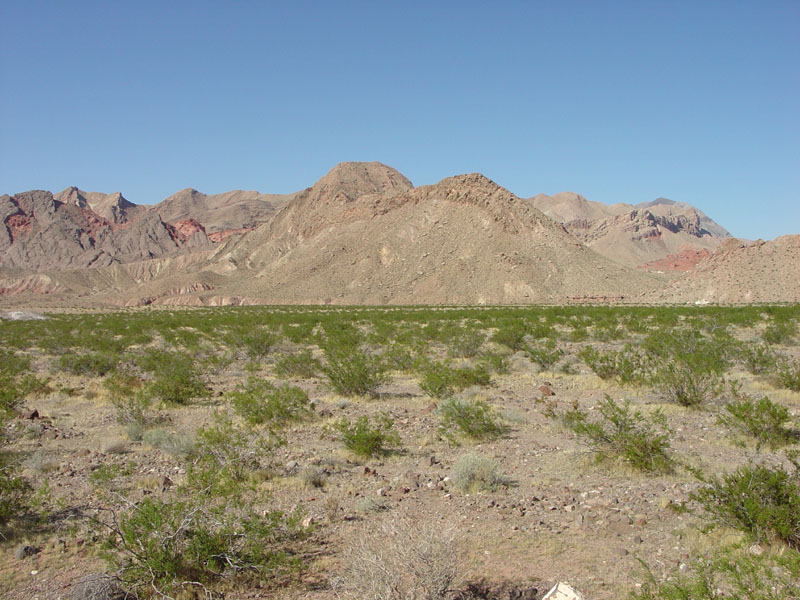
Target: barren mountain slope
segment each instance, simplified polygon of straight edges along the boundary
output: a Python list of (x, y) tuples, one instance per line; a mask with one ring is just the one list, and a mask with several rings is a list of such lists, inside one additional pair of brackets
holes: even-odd
[(736, 239), (726, 240), (709, 256), (684, 275), (672, 282), (667, 288), (652, 295), (652, 302), (736, 303), (765, 302), (800, 302), (800, 235), (788, 235), (769, 241), (748, 242)]
[(343, 163), (332, 170), (312, 188), (297, 196), (268, 224), (219, 250), (213, 269), (232, 277), (226, 289), (234, 295), (272, 302), (393, 303), (514, 303), (560, 301), (590, 297), (629, 297), (661, 285), (660, 280), (613, 263), (580, 244), (559, 225), (506, 190), (477, 173), (448, 178), (435, 185), (413, 189), (404, 176), (380, 163)]
[(54, 196), (55, 200), (67, 204), (71, 204), (83, 208), (88, 208), (99, 216), (114, 224), (120, 225), (135, 220), (146, 211), (146, 207), (135, 204), (129, 201), (119, 192), (108, 194), (96, 192), (86, 192), (74, 186), (66, 189)]
[(658, 269), (670, 268), (683, 269), (692, 267), (692, 258), (699, 260), (704, 254), (694, 252), (713, 249), (730, 234), (700, 211), (687, 204), (660, 198), (655, 201), (634, 206), (621, 203), (610, 205), (589, 201), (577, 194), (567, 192), (551, 196), (540, 194), (528, 200), (536, 207), (556, 220), (564, 224), (567, 230), (588, 246), (607, 257), (628, 266)]
[(176, 193), (148, 209), (158, 214), (166, 221), (172, 223), (192, 218), (201, 223), (209, 234), (231, 230), (251, 228), (270, 220), (277, 210), (298, 194), (262, 194), (258, 192), (238, 190), (208, 196), (189, 187)]
[(130, 223), (117, 225), (103, 218), (88, 207), (56, 200), (49, 191), (33, 191), (11, 196), (3, 195), (0, 201), (0, 267), (14, 272), (80, 269), (151, 258), (177, 252), (183, 249), (198, 249), (211, 245), (203, 229), (189, 223), (177, 228), (161, 220), (156, 214), (146, 215)]

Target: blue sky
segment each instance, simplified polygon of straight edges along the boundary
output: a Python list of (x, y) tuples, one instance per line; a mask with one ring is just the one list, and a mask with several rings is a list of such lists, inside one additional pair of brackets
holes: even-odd
[(800, 231), (800, 1), (784, 1), (402, 2), (155, 2), (144, 0), (121, 2), (0, 0), (0, 194), (37, 188), (58, 191), (72, 184), (89, 191), (120, 192), (136, 203), (153, 203), (186, 186), (211, 194), (237, 188), (284, 193), (308, 187), (341, 160), (378, 160), (398, 169), (418, 186), (460, 173), (479, 171), (521, 197), (571, 190), (597, 201), (638, 203), (662, 196), (695, 204), (737, 236), (770, 238)]

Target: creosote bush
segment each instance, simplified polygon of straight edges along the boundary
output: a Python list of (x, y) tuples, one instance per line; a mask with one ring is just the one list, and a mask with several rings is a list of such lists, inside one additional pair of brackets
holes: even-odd
[(722, 391), (725, 382), (715, 371), (699, 369), (694, 365), (683, 362), (672, 362), (661, 367), (656, 371), (655, 382), (665, 397), (670, 401), (686, 407), (697, 406), (718, 397)]
[(345, 417), (341, 418), (330, 427), (338, 434), (339, 439), (344, 443), (345, 447), (355, 454), (366, 458), (387, 455), (395, 448), (400, 447), (400, 440), (399, 435), (394, 428), (392, 419), (387, 415), (382, 415), (377, 418), (375, 423), (371, 423), (368, 417), (362, 416), (352, 422)]
[(781, 387), (794, 391), (800, 391), (800, 361), (784, 359), (780, 363), (778, 367), (777, 378)]
[(599, 406), (600, 420), (591, 421), (588, 414), (576, 407), (561, 415), (563, 422), (597, 453), (598, 458), (616, 458), (624, 460), (636, 469), (647, 472), (668, 472), (672, 470), (672, 461), (667, 452), (669, 445), (669, 432), (665, 417), (659, 410), (647, 417), (637, 410), (632, 410), (629, 401), (617, 403), (607, 394)]
[(75, 354), (70, 353), (60, 356), (57, 362), (60, 369), (69, 373), (76, 375), (81, 375), (102, 377), (115, 370), (119, 361), (119, 357), (115, 354), (107, 352), (103, 353), (97, 353)]
[(640, 383), (645, 379), (649, 370), (646, 359), (629, 344), (619, 351), (598, 351), (592, 346), (586, 346), (578, 355), (596, 375), (605, 380), (613, 379), (622, 384), (630, 385)]
[(299, 526), (300, 514), (286, 515), (278, 511), (261, 514), (230, 504), (215, 506), (196, 500), (167, 501), (148, 497), (135, 504), (124, 500), (110, 511), (110, 518), (104, 522), (109, 534), (105, 542), (105, 557), (118, 571), (127, 588), (143, 597), (161, 597), (183, 591), (211, 590), (224, 578), (238, 577), (248, 581), (268, 582), (298, 571), (303, 562), (293, 549), (306, 534)]
[(276, 386), (268, 381), (250, 377), (245, 386), (229, 394), (236, 411), (244, 420), (252, 425), (266, 425), (275, 429), (280, 429), (289, 423), (307, 418), (312, 414), (310, 403), (307, 393), (301, 389), (284, 384)]
[(757, 450), (766, 445), (773, 449), (791, 443), (797, 439), (797, 432), (791, 428), (791, 417), (787, 408), (770, 400), (765, 396), (757, 400), (741, 393), (738, 389), (734, 388), (735, 399), (727, 403), (724, 408), (725, 412), (719, 417), (719, 422), (733, 430), (756, 439)]
[(502, 436), (508, 428), (503, 425), (497, 412), (483, 398), (451, 398), (442, 402), (437, 409), (440, 421), (439, 429), (440, 435), (455, 443), (460, 435), (475, 440), (489, 440)]
[(534, 363), (540, 366), (540, 369), (547, 370), (557, 363), (564, 354), (564, 350), (559, 348), (555, 340), (551, 339), (541, 342), (537, 342), (527, 345), (525, 351), (529, 359)]
[(791, 550), (783, 553), (766, 552), (760, 555), (755, 555), (738, 548), (731, 548), (720, 551), (708, 559), (700, 559), (691, 563), (688, 574), (678, 573), (660, 583), (649, 571), (647, 581), (629, 596), (629, 600), (785, 600), (800, 598), (800, 553)]
[(282, 356), (276, 361), (275, 368), (275, 373), (282, 377), (295, 377), (309, 379), (317, 376), (322, 371), (322, 365), (319, 359), (315, 358), (310, 349), (306, 348)]
[(373, 356), (358, 348), (352, 348), (344, 350), (326, 351), (327, 363), (323, 368), (324, 373), (333, 389), (338, 393), (345, 396), (374, 395), (379, 387), (387, 381), (386, 367), (378, 357)]
[(692, 495), (717, 522), (743, 531), (758, 540), (780, 540), (796, 550), (800, 550), (800, 466), (795, 462), (793, 470), (787, 471), (782, 466), (771, 467), (759, 464), (745, 465), (730, 473), (717, 477), (704, 478), (706, 486)]
[(435, 398), (446, 398), (451, 396), (455, 393), (473, 386), (485, 387), (491, 384), (491, 375), (485, 364), (474, 366), (453, 367), (449, 363), (439, 362), (428, 362), (422, 367), (419, 385), (422, 391)]

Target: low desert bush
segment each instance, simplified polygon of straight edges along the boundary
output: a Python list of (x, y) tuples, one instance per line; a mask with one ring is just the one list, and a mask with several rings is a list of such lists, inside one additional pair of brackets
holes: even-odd
[(525, 349), (525, 353), (532, 362), (540, 366), (540, 369), (547, 370), (557, 363), (564, 354), (564, 350), (559, 347), (554, 339), (549, 339), (543, 342), (535, 342), (527, 345)]
[(119, 362), (119, 356), (115, 354), (106, 352), (102, 353), (97, 353), (75, 354), (65, 354), (59, 357), (57, 363), (59, 368), (63, 371), (76, 375), (92, 376), (101, 377), (113, 371)]
[(464, 577), (464, 563), (460, 555), (454, 530), (437, 522), (424, 522), (394, 515), (379, 521), (366, 532), (348, 545), (344, 551), (345, 571), (332, 581), (336, 597), (348, 600), (443, 600), (450, 597)]
[(527, 322), (521, 319), (514, 319), (501, 322), (490, 340), (496, 343), (501, 344), (514, 351), (519, 351), (524, 349), (526, 345), (526, 337), (530, 332), (530, 328)]
[(649, 571), (647, 581), (629, 596), (630, 600), (786, 600), (800, 597), (800, 553), (793, 551), (756, 555), (735, 548), (721, 550), (709, 559), (700, 559), (691, 564), (688, 573), (677, 573), (660, 583)]
[(772, 467), (759, 464), (744, 465), (733, 472), (718, 477), (702, 478), (707, 485), (692, 495), (717, 522), (740, 530), (759, 540), (780, 540), (796, 550), (800, 550), (800, 466), (795, 462), (793, 470), (787, 470), (780, 466)]
[(509, 484), (508, 479), (500, 472), (498, 464), (485, 457), (474, 454), (467, 454), (457, 459), (452, 468), (449, 477), (454, 488), (466, 493), (472, 493), (482, 491), (495, 491)]
[(322, 371), (322, 365), (319, 359), (315, 358), (310, 349), (305, 348), (292, 353), (282, 356), (276, 361), (275, 368), (275, 372), (278, 376), (285, 377), (295, 377), (309, 379), (317, 376)]
[(124, 501), (109, 511), (110, 517), (104, 524), (109, 533), (104, 543), (105, 557), (116, 570), (128, 590), (146, 597), (166, 597), (180, 593), (191, 595), (199, 589), (211, 594), (220, 581), (238, 577), (251, 581), (268, 582), (297, 571), (303, 563), (293, 548), (306, 535), (299, 525), (300, 515), (286, 515), (280, 512), (259, 513), (230, 505), (211, 506), (202, 503), (203, 498), (181, 501), (168, 501), (147, 497), (138, 503)]
[(392, 419), (387, 415), (382, 415), (377, 418), (375, 423), (371, 423), (367, 416), (362, 416), (352, 422), (344, 417), (335, 422), (331, 427), (346, 447), (356, 455), (367, 458), (381, 456), (388, 454), (400, 445), (400, 437), (394, 428)]
[(719, 417), (719, 422), (734, 431), (755, 438), (758, 450), (765, 444), (774, 449), (791, 443), (797, 439), (797, 432), (791, 427), (792, 423), (790, 414), (787, 408), (770, 400), (765, 396), (757, 400), (740, 392), (734, 387), (734, 400), (727, 403), (724, 408), (725, 412)]
[(777, 365), (777, 356), (770, 346), (765, 344), (754, 345), (750, 344), (743, 344), (740, 350), (740, 359), (743, 365), (748, 372), (755, 375), (762, 375), (770, 372)]
[(499, 415), (483, 398), (464, 399), (460, 398), (451, 398), (442, 402), (437, 409), (440, 422), (439, 429), (440, 435), (455, 443), (461, 436), (476, 440), (487, 440), (494, 439), (503, 435), (507, 429), (502, 423)]
[(653, 379), (653, 383), (669, 401), (686, 407), (697, 406), (718, 397), (723, 390), (724, 382), (720, 375), (713, 371), (701, 369), (692, 364), (684, 362), (672, 362), (661, 366), (657, 369)]
[(159, 428), (143, 430), (141, 440), (145, 443), (170, 455), (182, 458), (186, 458), (194, 454), (195, 450), (194, 440), (191, 436), (175, 433)]
[(601, 378), (606, 380), (613, 379), (622, 384), (630, 385), (642, 382), (646, 377), (648, 370), (646, 359), (630, 345), (626, 345), (622, 350), (618, 351), (611, 350), (603, 352), (597, 350), (592, 346), (586, 346), (578, 355), (592, 371)]
[(465, 358), (471, 358), (477, 356), (486, 339), (486, 335), (482, 330), (470, 327), (455, 326), (446, 330), (445, 339), (448, 355), (452, 357)]
[(193, 399), (207, 397), (208, 391), (198, 371), (195, 366), (191, 356), (183, 353), (154, 350), (137, 357), (137, 362), (143, 370), (152, 373), (153, 379), (148, 385), (148, 392), (153, 398), (158, 399), (168, 404), (186, 404)]
[(491, 376), (485, 365), (454, 367), (444, 362), (428, 362), (421, 368), (420, 389), (432, 397), (437, 398), (446, 398), (452, 396), (455, 392), (463, 390), (473, 386), (488, 386), (491, 382)]
[(784, 359), (779, 363), (777, 371), (777, 380), (781, 387), (794, 391), (800, 391), (800, 361), (796, 360), (792, 361), (788, 359)]
[(268, 329), (262, 328), (256, 328), (248, 331), (235, 331), (228, 334), (225, 339), (231, 347), (241, 352), (249, 359), (253, 361), (261, 361), (268, 355), (273, 347), (280, 339), (278, 335)]
[(629, 401), (617, 403), (607, 394), (599, 407), (600, 419), (593, 421), (589, 419), (589, 415), (576, 407), (566, 412), (561, 417), (566, 426), (576, 433), (583, 441), (596, 452), (599, 459), (621, 459), (637, 469), (646, 472), (668, 472), (672, 470), (672, 461), (668, 453), (670, 432), (667, 426), (665, 417), (659, 410), (647, 417), (637, 410), (632, 410)]
[(309, 398), (306, 392), (299, 388), (286, 385), (274, 385), (268, 381), (254, 378), (249, 378), (246, 385), (230, 393), (233, 405), (237, 413), (246, 421), (252, 425), (266, 425), (274, 429), (279, 429), (291, 422), (301, 420), (308, 417), (312, 414)]
[(251, 475), (257, 471), (268, 469), (272, 464), (275, 449), (283, 444), (283, 440), (268, 432), (256, 431), (251, 427), (241, 426), (224, 413), (218, 411), (214, 416), (214, 420), (209, 426), (198, 428), (195, 437), (195, 453), (197, 458), (189, 467), (187, 478), (190, 487), (211, 494), (230, 496), (239, 494), (252, 480)]
[(788, 319), (776, 319), (768, 324), (762, 336), (765, 342), (775, 345), (780, 344), (786, 344), (791, 342), (792, 338), (797, 335), (797, 324), (794, 320)]
[(386, 367), (379, 358), (357, 348), (345, 350), (326, 351), (327, 363), (323, 368), (323, 372), (332, 388), (338, 393), (345, 396), (374, 395), (379, 387), (387, 381)]

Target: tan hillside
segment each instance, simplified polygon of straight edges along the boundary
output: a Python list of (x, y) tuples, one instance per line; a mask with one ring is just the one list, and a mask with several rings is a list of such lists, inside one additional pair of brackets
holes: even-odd
[(686, 270), (703, 256), (702, 250), (711, 250), (730, 234), (699, 210), (687, 204), (660, 198), (653, 202), (634, 205), (619, 203), (611, 205), (590, 201), (576, 193), (566, 192), (550, 196), (539, 194), (528, 201), (552, 218), (564, 224), (567, 230), (588, 246), (606, 257), (626, 265), (651, 270), (673, 270)]
[(749, 242), (736, 239), (726, 240), (709, 256), (684, 275), (674, 281), (666, 288), (653, 295), (654, 302), (730, 303), (773, 302), (800, 302), (800, 235), (787, 235), (768, 241)]
[(90, 210), (111, 223), (119, 225), (135, 220), (146, 211), (146, 207), (135, 204), (129, 201), (119, 192), (108, 194), (96, 192), (86, 192), (74, 186), (66, 189), (59, 193), (54, 195), (55, 200)]
[(334, 168), (313, 187), (297, 196), (268, 224), (220, 249), (210, 269), (230, 275), (229, 293), (239, 297), (256, 298), (268, 302), (325, 302), (363, 304), (386, 303), (496, 303), (561, 302), (591, 298), (628, 298), (659, 286), (660, 280), (613, 263), (580, 244), (557, 223), (501, 187), (479, 174), (453, 176), (434, 185), (412, 188), (410, 182), (393, 169), (378, 163), (345, 163)]

